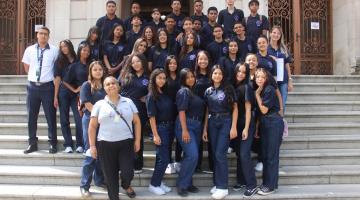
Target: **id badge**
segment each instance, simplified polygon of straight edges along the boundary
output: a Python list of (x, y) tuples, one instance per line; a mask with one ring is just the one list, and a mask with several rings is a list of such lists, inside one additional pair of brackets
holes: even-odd
[(120, 123), (120, 116), (119, 115), (115, 115), (114, 120), (114, 122), (118, 123), (119, 121)]

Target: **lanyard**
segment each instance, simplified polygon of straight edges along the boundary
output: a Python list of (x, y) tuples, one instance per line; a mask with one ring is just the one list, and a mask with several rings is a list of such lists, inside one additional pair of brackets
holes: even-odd
[(113, 109), (116, 113), (125, 123), (132, 134), (133, 134), (133, 132), (130, 126), (127, 122), (126, 120), (120, 112), (118, 111), (116, 106), (108, 100), (106, 100), (106, 101)]
[[(40, 80), (42, 67), (43, 62), (43, 58), (44, 50), (45, 52), (46, 48), (41, 49), (41, 47), (40, 49), (38, 44), (37, 49), (37, 56), (39, 67), (37, 71), (36, 70), (37, 82), (41, 81)], [(39, 53), (39, 49), (40, 51), (40, 56)]]

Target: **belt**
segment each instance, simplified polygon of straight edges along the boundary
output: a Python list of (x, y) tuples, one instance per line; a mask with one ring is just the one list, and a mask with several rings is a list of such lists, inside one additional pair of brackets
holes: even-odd
[(210, 113), (210, 117), (225, 117), (230, 116), (230, 113), (226, 112), (227, 113)]
[(202, 119), (202, 118), (198, 116), (188, 116), (185, 118), (198, 121), (200, 121), (201, 123)]
[(35, 82), (29, 81), (31, 85), (38, 86), (46, 85), (52, 83), (53, 83), (53, 81), (45, 82)]

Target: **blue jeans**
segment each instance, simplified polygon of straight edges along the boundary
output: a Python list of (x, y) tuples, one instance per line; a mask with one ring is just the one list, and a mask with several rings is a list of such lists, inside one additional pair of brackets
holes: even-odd
[(159, 136), (161, 140), (161, 144), (160, 145), (156, 145), (156, 160), (155, 167), (151, 180), (151, 185), (155, 186), (156, 187), (160, 186), (168, 164), (169, 164), (170, 160), (169, 149), (170, 143), (170, 139), (173, 137), (174, 131), (173, 123), (169, 123), (165, 124), (157, 124), (157, 128)]
[(175, 133), (177, 140), (180, 144), (184, 153), (179, 174), (177, 180), (177, 187), (182, 189), (186, 189), (192, 185), (192, 177), (195, 171), (197, 165), (198, 159), (198, 152), (201, 135), (201, 123), (200, 121), (187, 118), (186, 121), (187, 127), (190, 135), (190, 139), (189, 143), (184, 143), (182, 139), (182, 130), (179, 119), (176, 119), (175, 128)]
[[(101, 168), (100, 161), (99, 159), (94, 159), (91, 157), (86, 156), (83, 162), (81, 177), (80, 187), (84, 188), (88, 190), (90, 187), (93, 175), (94, 175), (94, 179), (95, 185), (100, 185), (104, 183), (104, 176)], [(82, 118), (83, 132), (83, 140), (85, 152), (89, 147), (88, 132), (88, 128), (90, 120), (90, 115), (88, 115), (84, 114)]]
[(59, 92), (59, 102), (60, 118), (61, 128), (64, 139), (64, 147), (73, 147), (73, 143), (71, 131), (70, 124), (69, 116), (70, 108), (71, 107), (75, 122), (76, 128), (76, 147), (83, 146), (82, 125), (81, 118), (79, 113), (77, 103), (78, 105), (78, 95), (61, 86)]
[(282, 84), (278, 84), (279, 89), (282, 97), (283, 105), (283, 110), (284, 108), (283, 112), (285, 113), (285, 107), (287, 99), (288, 93), (288, 83), (280, 83)]
[(236, 146), (235, 150), (237, 157), (237, 183), (242, 185), (246, 185), (246, 189), (251, 189), (255, 188), (257, 184), (256, 181), (255, 171), (252, 163), (251, 154), (251, 148), (254, 138), (255, 131), (255, 127), (254, 118), (252, 117), (249, 128), (248, 133), (248, 137), (246, 140), (242, 140), (242, 132), (245, 126), (245, 119), (239, 119), (238, 122), (237, 130), (238, 132), (238, 136), (236, 140)]
[(28, 128), (29, 140), (28, 138), (29, 145), (37, 144), (38, 139), (36, 135), (37, 129), (37, 121), (41, 103), (42, 104), (45, 115), (47, 121), (48, 129), (48, 133), (49, 143), (56, 146), (57, 142), (57, 138), (56, 115), (56, 110), (53, 104), (54, 96), (54, 85), (52, 81), (39, 86), (36, 86), (33, 82), (28, 82), (27, 89), (27, 100), (26, 100), (28, 115)]
[(265, 116), (261, 117), (260, 126), (262, 133), (262, 139), (263, 165), (263, 185), (267, 187), (271, 190), (276, 189), (278, 185), (279, 169), (279, 154), (282, 138), (284, 127), (284, 125), (282, 117), (276, 113), (269, 116)]
[(228, 189), (228, 168), (227, 151), (229, 146), (230, 140), (229, 136), (230, 134), (231, 124), (232, 120), (231, 119), (231, 115), (226, 116), (221, 116), (217, 117), (213, 116), (210, 117), (208, 123), (208, 131), (209, 141), (211, 145), (213, 152), (214, 169), (213, 180), (214, 184), (217, 189)]

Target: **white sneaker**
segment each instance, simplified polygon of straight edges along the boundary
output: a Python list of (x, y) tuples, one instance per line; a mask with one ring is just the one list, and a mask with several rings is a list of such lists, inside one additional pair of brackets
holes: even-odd
[(215, 193), (212, 194), (212, 198), (217, 199), (224, 199), (228, 194), (228, 189), (216, 189)]
[(149, 191), (157, 195), (164, 195), (165, 193), (165, 191), (161, 189), (161, 187), (160, 186), (156, 187), (150, 184), (148, 188)]
[(68, 147), (65, 148), (64, 152), (67, 153), (73, 153), (73, 149), (72, 148), (68, 146)]
[(136, 174), (140, 174), (144, 171), (141, 169), (139, 170), (134, 170), (134, 173)]
[(228, 154), (232, 154), (230, 153), (234, 152), (233, 148), (229, 147), (227, 151)]
[(83, 153), (84, 150), (83, 149), (80, 145), (79, 147), (77, 147), (75, 151), (78, 153)]
[(162, 182), (160, 186), (161, 189), (166, 193), (171, 192), (171, 188), (167, 186)]
[(165, 174), (175, 174), (176, 172), (175, 168), (174, 167), (173, 163), (169, 163), (166, 169)]
[(263, 163), (262, 162), (258, 162), (255, 167), (255, 170), (259, 172), (262, 172), (263, 170)]
[(215, 193), (217, 189), (216, 190), (216, 186), (213, 186), (211, 190), (210, 191), (211, 194), (214, 194)]
[(180, 171), (181, 165), (182, 164), (178, 162), (174, 162), (173, 165), (173, 167), (178, 174)]

